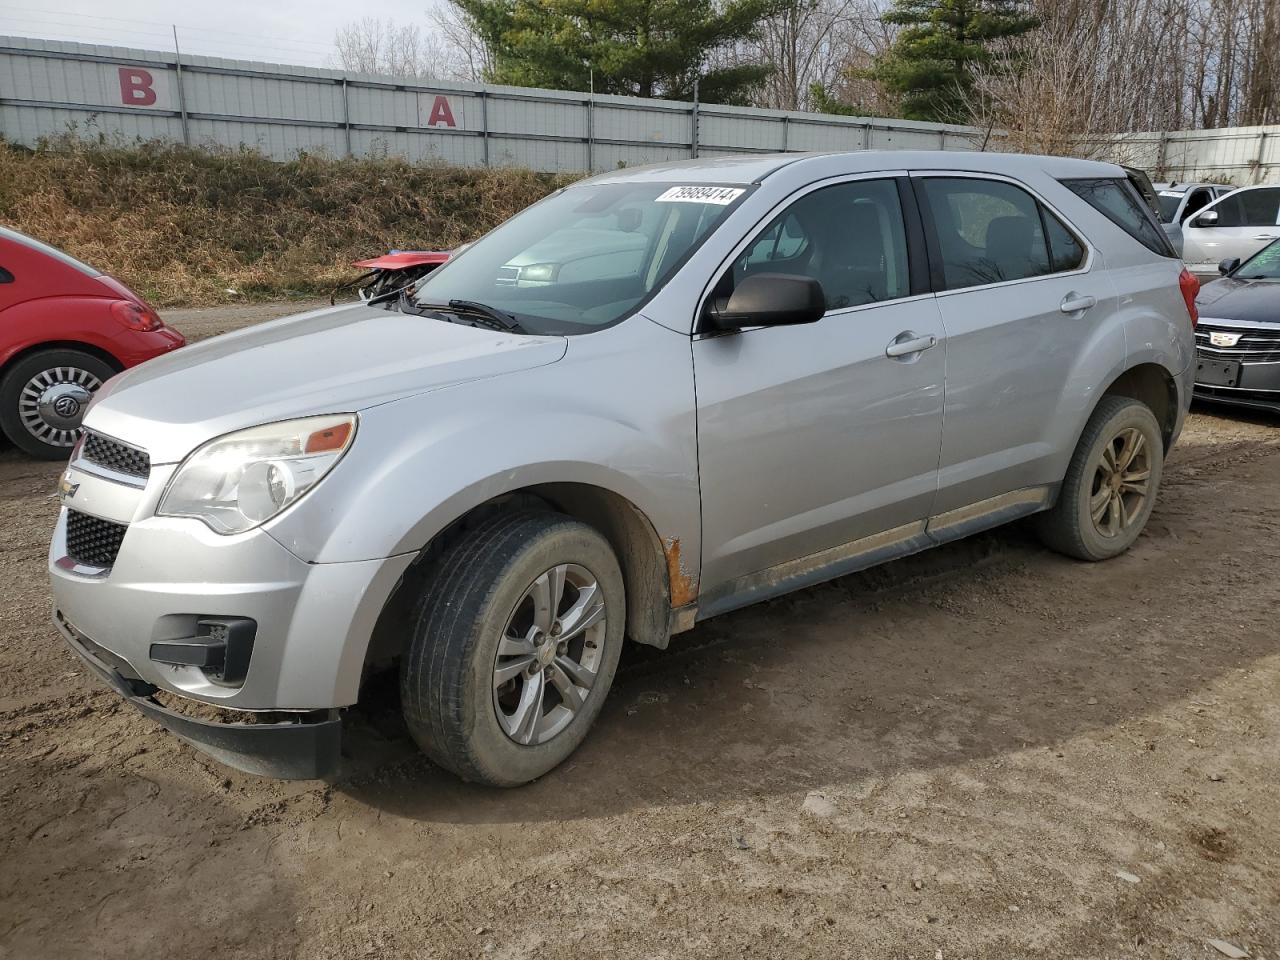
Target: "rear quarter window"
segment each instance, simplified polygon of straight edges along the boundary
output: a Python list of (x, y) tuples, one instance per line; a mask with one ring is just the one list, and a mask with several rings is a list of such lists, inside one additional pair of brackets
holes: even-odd
[(1070, 190), (1152, 252), (1163, 257), (1176, 258), (1176, 253), (1137, 190), (1126, 177), (1066, 179), (1060, 182)]

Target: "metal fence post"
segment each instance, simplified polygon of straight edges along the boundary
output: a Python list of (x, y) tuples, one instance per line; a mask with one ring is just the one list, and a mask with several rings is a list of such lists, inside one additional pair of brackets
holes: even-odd
[(872, 132), (872, 124), (869, 122), (864, 125), (863, 134), (863, 139), (862, 150), (871, 150)]
[(585, 104), (587, 112), (586, 120), (587, 134), (587, 173), (594, 173), (594, 96), (593, 90)]
[(343, 110), (343, 122), (345, 137), (345, 154), (347, 158), (352, 158), (352, 134), (350, 120), (350, 111), (348, 81), (344, 74), (341, 82)]
[(691, 110), (691, 158), (697, 158), (699, 154), (699, 83), (697, 78), (695, 78), (693, 89), (693, 100)]
[(491, 162), (490, 157), (489, 130), (488, 101), (487, 90), (481, 90), (479, 94), (481, 106), (482, 128), (482, 141), (483, 163), (484, 167), (489, 167)]
[(789, 117), (785, 115), (782, 119), (783, 132), (782, 137), (782, 152), (789, 152)]
[(1254, 181), (1261, 184), (1264, 174), (1264, 166), (1265, 148), (1268, 134), (1265, 130), (1259, 133), (1259, 138), (1257, 154), (1254, 163)]
[(190, 146), (190, 137), (189, 124), (185, 101), (182, 65), (176, 25), (171, 25), (173, 33), (175, 54), (176, 79), (184, 145)]

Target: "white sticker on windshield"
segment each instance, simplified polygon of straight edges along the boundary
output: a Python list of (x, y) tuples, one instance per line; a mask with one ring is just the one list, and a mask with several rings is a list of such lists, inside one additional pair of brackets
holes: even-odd
[(700, 186), (691, 185), (672, 187), (656, 198), (656, 202), (679, 202), (702, 203), (718, 205), (728, 205), (745, 192), (745, 188), (737, 188), (714, 186)]

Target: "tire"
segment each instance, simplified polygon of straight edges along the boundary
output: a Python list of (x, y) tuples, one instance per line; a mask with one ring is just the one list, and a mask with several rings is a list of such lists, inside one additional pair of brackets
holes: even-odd
[[(80, 424), (89, 395), (116, 372), (112, 366), (97, 356), (76, 349), (46, 349), (25, 356), (7, 370), (0, 382), (0, 427), (13, 444), (31, 456), (52, 460), (66, 460), (80, 432)], [(55, 411), (53, 401), (60, 401), (64, 406)]]
[[(621, 571), (609, 543), (590, 526), (552, 512), (518, 512), (493, 516), (443, 552), (427, 577), (412, 619), (412, 635), (400, 669), (402, 707), (411, 734), (432, 761), (468, 781), (503, 787), (521, 785), (549, 772), (577, 749), (598, 714), (615, 674), (624, 635), (625, 595)], [(552, 595), (560, 582), (559, 616), (538, 612), (538, 599)], [(603, 602), (603, 618), (576, 632), (572, 629), (594, 608), (595, 598)], [(547, 646), (557, 629), (564, 630), (559, 639), (552, 655)], [(583, 680), (595, 676), (586, 689), (571, 681), (570, 672)], [(532, 707), (540, 688), (544, 699)]]
[[(1142, 402), (1122, 396), (1104, 396), (1087, 423), (1070, 462), (1055, 507), (1037, 517), (1039, 538), (1051, 549), (1077, 559), (1095, 561), (1109, 559), (1127, 550), (1144, 529), (1157, 496), (1163, 468), (1163, 435), (1151, 410)], [(1129, 443), (1138, 447), (1130, 455)]]

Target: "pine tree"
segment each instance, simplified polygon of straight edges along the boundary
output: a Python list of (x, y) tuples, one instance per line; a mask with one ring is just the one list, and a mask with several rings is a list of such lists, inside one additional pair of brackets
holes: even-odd
[(736, 64), (707, 68), (709, 57), (755, 35), (760, 22), (792, 0), (482, 0), (452, 0), (467, 18), (490, 51), (493, 65), (488, 79), (498, 83), (584, 91), (592, 87), (598, 93), (691, 100), (696, 79), (699, 97), (706, 102), (741, 104), (769, 74), (772, 67), (762, 64)]
[(871, 72), (872, 77), (901, 97), (904, 118), (929, 121), (956, 122), (965, 120), (965, 104), (972, 91), (971, 66), (991, 63), (993, 42), (1022, 35), (1040, 25), (1027, 0), (895, 0), (893, 7), (883, 15), (883, 21), (903, 27), (890, 48)]

